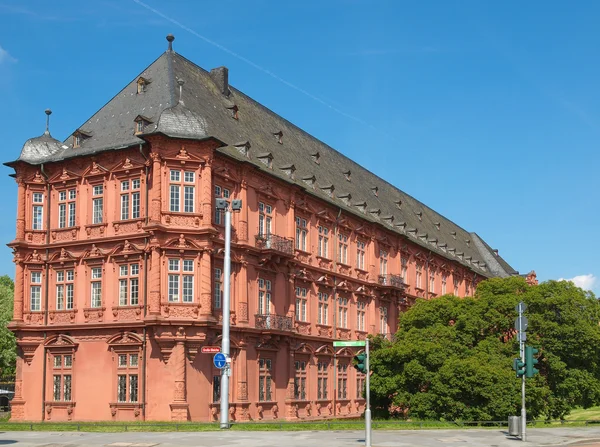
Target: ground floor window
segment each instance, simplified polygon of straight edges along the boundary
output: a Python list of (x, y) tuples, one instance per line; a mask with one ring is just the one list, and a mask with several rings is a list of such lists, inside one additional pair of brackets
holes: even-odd
[(259, 401), (266, 401), (268, 402), (273, 400), (271, 384), (272, 368), (272, 363), (271, 359), (259, 359)]
[(138, 402), (138, 374), (118, 374), (118, 402), (127, 402), (134, 403)]
[(221, 394), (221, 376), (219, 375), (214, 375), (213, 378), (213, 403), (216, 402), (220, 402)]
[(294, 389), (294, 399), (299, 400), (306, 400), (306, 361), (295, 361), (295, 366)]

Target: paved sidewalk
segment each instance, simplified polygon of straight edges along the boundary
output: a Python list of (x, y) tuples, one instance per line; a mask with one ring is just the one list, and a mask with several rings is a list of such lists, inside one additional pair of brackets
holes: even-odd
[[(63, 432), (0, 432), (0, 446), (29, 447), (94, 447), (102, 446), (115, 447), (180, 447), (195, 446), (218, 447), (278, 447), (282, 446), (297, 447), (322, 446), (331, 447), (364, 447), (364, 431), (243, 432), (225, 431), (226, 432), (174, 433), (103, 433)], [(504, 430), (415, 430), (373, 431), (372, 447), (452, 447), (456, 446), (497, 447), (559, 446), (570, 445), (581, 447), (600, 446), (600, 428), (553, 428), (551, 429), (529, 429), (527, 443), (508, 436)]]

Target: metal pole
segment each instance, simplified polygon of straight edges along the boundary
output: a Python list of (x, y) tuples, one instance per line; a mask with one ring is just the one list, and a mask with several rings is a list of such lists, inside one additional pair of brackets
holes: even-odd
[[(521, 420), (521, 439), (524, 443), (527, 439), (526, 434), (526, 412), (525, 391), (525, 387), (526, 379), (525, 374), (521, 377), (522, 381), (522, 397)], [(525, 343), (521, 334), (522, 330), (521, 328), (520, 335), (520, 349), (521, 361), (525, 364)], [(519, 306), (519, 317), (522, 317), (523, 315), (521, 306)]]
[(225, 366), (221, 371), (221, 385), (220, 408), (220, 429), (226, 429), (230, 428), (229, 421), (229, 371), (230, 365), (229, 361), (230, 349), (230, 255), (231, 223), (231, 212), (228, 205), (225, 211), (225, 236), (224, 269), (223, 298), (222, 307), (222, 345), (221, 352), (225, 355), (227, 362)]
[(370, 339), (366, 338), (366, 343), (365, 347), (366, 355), (366, 398), (365, 421), (365, 447), (371, 447), (371, 421), (370, 398), (370, 363), (369, 344), (369, 340)]

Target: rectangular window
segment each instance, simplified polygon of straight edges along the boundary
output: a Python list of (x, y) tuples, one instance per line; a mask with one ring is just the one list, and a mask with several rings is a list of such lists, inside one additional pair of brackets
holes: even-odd
[(361, 331), (365, 331), (366, 329), (366, 302), (364, 301), (357, 301), (357, 330)]
[(272, 206), (264, 203), (259, 201), (259, 236), (267, 236), (271, 234), (272, 228)]
[(31, 281), (30, 292), (30, 311), (41, 311), (41, 272), (31, 272), (30, 283)]
[(221, 391), (221, 377), (220, 375), (217, 375), (213, 376), (213, 403), (219, 402), (220, 401)]
[(347, 387), (348, 373), (348, 364), (340, 361), (337, 368), (338, 372), (338, 380), (337, 399), (344, 400), (348, 399)]
[(272, 385), (271, 381), (272, 373), (272, 363), (271, 359), (259, 359), (259, 401), (265, 401), (269, 402), (273, 400), (272, 391)]
[(117, 393), (118, 399), (117, 397), (118, 402), (127, 402), (127, 375), (118, 375), (118, 388)]
[(317, 400), (328, 400), (328, 374), (329, 362), (325, 361), (319, 361), (317, 364)]
[(307, 227), (307, 220), (299, 217), (295, 217), (296, 225), (296, 249), (303, 250), (301, 251), (306, 251), (307, 247), (307, 236), (308, 232)]
[(33, 207), (32, 224), (32, 229), (35, 230), (43, 230), (43, 206), (39, 205), (34, 205)]
[(134, 179), (130, 181), (126, 180), (121, 182), (121, 220), (135, 219), (140, 217), (140, 193), (139, 191), (141, 183), (139, 179)]
[[(168, 300), (171, 302), (180, 302), (180, 290), (181, 292), (181, 298), (182, 302), (193, 302), (194, 288), (194, 274), (193, 260), (183, 260), (181, 263), (179, 259), (169, 259), (168, 290)], [(180, 265), (184, 266), (180, 272)]]
[(129, 375), (129, 402), (133, 403), (137, 403), (138, 401), (138, 375), (136, 374), (133, 374)]
[(93, 187), (93, 195), (94, 197), (92, 201), (93, 207), (93, 224), (98, 224), (103, 222), (103, 197), (98, 197), (103, 195), (103, 185), (97, 185)]
[(421, 264), (417, 264), (416, 267), (416, 276), (415, 287), (418, 288), (422, 288), (422, 266)]
[(357, 240), (357, 263), (356, 267), (361, 270), (365, 270), (365, 242)]
[(61, 401), (62, 381), (62, 376), (60, 375), (54, 375), (53, 378), (53, 400), (56, 401)]
[(344, 328), (348, 328), (348, 298), (342, 297), (338, 297), (338, 321), (339, 327)]
[(317, 322), (318, 324), (327, 325), (328, 323), (328, 293), (318, 292), (318, 317)]
[(445, 274), (442, 274), (442, 279), (441, 294), (444, 295), (447, 293), (447, 274), (443, 273)]
[(219, 268), (214, 268), (214, 309), (220, 309), (222, 305), (222, 293), (223, 295), (222, 287), (223, 283), (222, 270)]
[(429, 276), (429, 292), (431, 293), (435, 293), (435, 273), (436, 272), (430, 271)]
[(306, 367), (307, 363), (306, 361), (295, 361), (295, 366), (294, 389), (294, 399), (299, 400), (306, 400), (306, 385), (307, 371)]
[(388, 252), (384, 250), (380, 250), (380, 275), (387, 275), (388, 257)]
[(73, 309), (74, 303), (74, 270), (68, 270), (64, 271), (56, 271), (56, 310), (69, 310)]
[[(178, 212), (182, 211), (188, 213), (194, 213), (195, 193), (195, 173), (190, 171), (170, 170), (170, 212)], [(181, 173), (181, 172), (183, 172), (183, 182)]]
[(386, 335), (388, 332), (388, 311), (386, 307), (380, 307), (380, 334)]
[(76, 192), (75, 188), (70, 190), (66, 191), (60, 191), (58, 195), (59, 202), (58, 207), (58, 224), (59, 228), (71, 227), (75, 226), (75, 204)]
[(131, 217), (132, 219), (136, 219), (140, 217), (140, 192), (132, 192), (131, 197), (132, 205), (132, 213)]
[(364, 377), (357, 377), (356, 380), (356, 399), (364, 399), (363, 395), (365, 386), (365, 381)]
[(91, 268), (91, 276), (92, 280), (91, 285), (91, 307), (96, 308), (102, 306), (102, 268)]
[(317, 252), (318, 256), (320, 256), (324, 258), (328, 258), (329, 229), (322, 226), (318, 226), (318, 234), (319, 232), (318, 241), (318, 248)]
[(118, 357), (118, 366), (119, 368), (123, 368), (127, 367), (127, 354), (119, 354)]
[(72, 355), (65, 355), (64, 358), (64, 368), (71, 368), (72, 366)]
[(119, 265), (119, 306), (125, 306), (129, 305), (134, 306), (139, 304), (139, 264), (135, 263), (131, 264)]
[(454, 278), (453, 281), (454, 291), (454, 295), (458, 297), (459, 295), (459, 291), (460, 281), (458, 278)]
[(71, 375), (63, 375), (63, 400), (69, 402), (72, 400), (71, 396), (72, 384), (71, 379)]
[(401, 276), (405, 284), (408, 280), (407, 277), (408, 259), (404, 257), (402, 257), (401, 260)]
[(348, 258), (348, 236), (340, 233), (338, 236), (338, 262), (342, 263), (343, 264), (347, 264)]
[(296, 287), (296, 307), (295, 312), (296, 310), (296, 321), (307, 322), (307, 288)]
[(270, 280), (259, 278), (258, 313), (261, 315), (269, 315), (271, 312), (271, 292), (272, 284)]
[(125, 220), (129, 219), (129, 201), (130, 197), (129, 194), (125, 194), (121, 195), (121, 220)]

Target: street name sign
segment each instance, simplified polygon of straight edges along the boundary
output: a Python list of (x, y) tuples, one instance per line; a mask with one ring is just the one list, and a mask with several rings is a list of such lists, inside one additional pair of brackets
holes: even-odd
[(203, 346), (201, 349), (201, 353), (206, 354), (215, 354), (220, 352), (221, 348), (217, 346)]
[(364, 347), (365, 345), (365, 341), (334, 341), (333, 344), (334, 347)]

